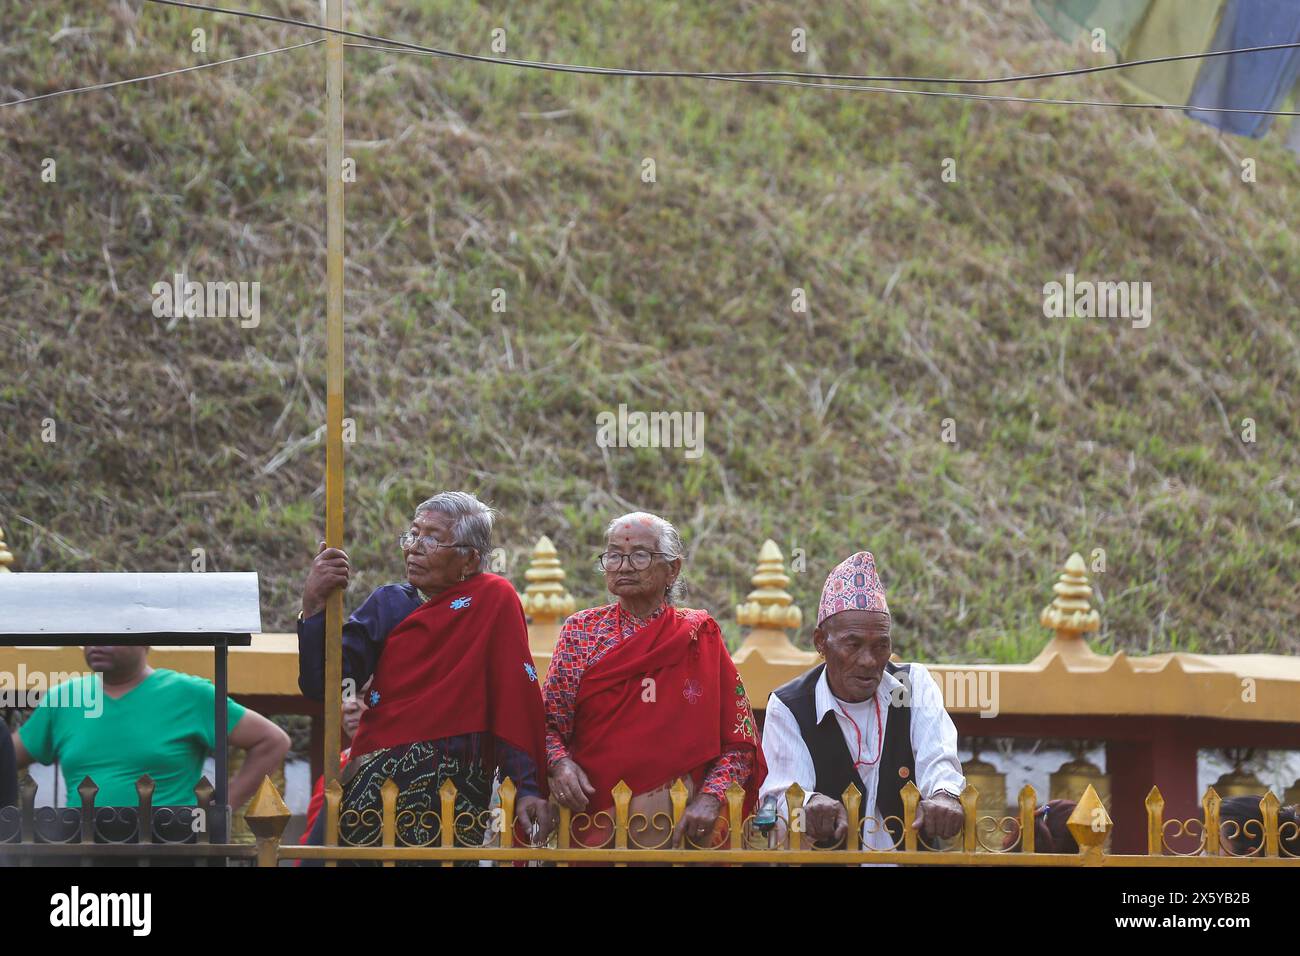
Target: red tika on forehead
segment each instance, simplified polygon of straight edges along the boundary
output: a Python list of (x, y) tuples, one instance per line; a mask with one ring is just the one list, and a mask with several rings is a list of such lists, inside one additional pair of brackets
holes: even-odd
[(633, 519), (626, 519), (615, 526), (614, 533), (624, 535), (624, 540), (627, 540), (627, 533), (639, 530), (643, 528), (654, 530), (653, 520), (648, 517), (641, 517)]

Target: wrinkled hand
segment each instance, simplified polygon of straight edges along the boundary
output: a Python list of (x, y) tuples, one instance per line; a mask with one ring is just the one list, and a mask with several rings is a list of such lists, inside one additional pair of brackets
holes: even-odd
[[(527, 840), (537, 845), (544, 844), (547, 840), (553, 827), (553, 822), (548, 801), (538, 796), (523, 796), (517, 798), (515, 808), (516, 822)], [(538, 828), (536, 837), (532, 836), (534, 823)]]
[(813, 840), (819, 842), (827, 841), (840, 842), (847, 837), (848, 817), (847, 810), (842, 802), (821, 794), (814, 794), (804, 807), (804, 816), (807, 835)]
[(324, 606), (329, 595), (336, 591), (347, 587), (350, 574), (350, 565), (346, 553), (340, 549), (326, 547), (323, 540), (319, 546), (319, 551), (313, 562), (304, 585), (302, 597), (302, 609), (304, 618), (311, 617), (318, 613)]
[(548, 776), (551, 793), (561, 805), (575, 812), (582, 812), (587, 807), (589, 798), (595, 794), (595, 789), (582, 769), (572, 758), (565, 757), (558, 761), (550, 768)]
[(672, 834), (672, 843), (674, 847), (682, 845), (685, 839), (689, 838), (691, 845), (699, 847), (707, 846), (716, 824), (722, 805), (720, 800), (711, 794), (701, 793), (686, 807)]
[(922, 801), (918, 804), (913, 829), (920, 829), (922, 834), (927, 840), (952, 838), (961, 830), (964, 822), (964, 812), (958, 800), (948, 793), (940, 792)]

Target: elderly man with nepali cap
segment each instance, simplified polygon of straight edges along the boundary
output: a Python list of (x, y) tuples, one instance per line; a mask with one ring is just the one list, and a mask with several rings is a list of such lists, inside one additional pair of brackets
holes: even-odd
[(958, 796), (966, 785), (957, 753), (957, 732), (943, 705), (941, 690), (920, 663), (891, 663), (891, 618), (872, 554), (863, 550), (847, 558), (829, 574), (822, 592), (813, 640), (825, 662), (777, 689), (768, 699), (762, 740), (768, 771), (759, 801), (783, 803), (788, 786), (797, 782), (805, 792), (804, 830), (820, 846), (841, 843), (847, 834), (848, 818), (841, 796), (851, 782), (862, 794), (863, 848), (886, 850), (901, 846), (903, 806), (900, 789), (913, 780), (923, 796), (914, 821), (925, 841), (951, 837), (961, 830), (963, 815)]

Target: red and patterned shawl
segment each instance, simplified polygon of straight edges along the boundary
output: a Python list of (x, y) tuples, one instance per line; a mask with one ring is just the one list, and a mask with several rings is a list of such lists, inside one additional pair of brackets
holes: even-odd
[(480, 573), (432, 598), (409, 614), (387, 636), (370, 689), (369, 708), (363, 714), (350, 752), (357, 757), (383, 748), (482, 732), (506, 742), (534, 759), (542, 795), (546, 796), (545, 718), (540, 687), (528, 643), (526, 620), (517, 594), (508, 580), (490, 573)]
[(751, 747), (755, 757), (754, 769), (746, 784), (745, 814), (750, 814), (767, 771), (745, 690), (716, 623), (706, 611), (672, 608), (608, 653), (583, 674), (578, 692), (570, 754), (596, 790), (586, 810), (592, 814), (612, 807), (611, 790), (622, 778), (635, 794), (654, 790), (680, 777), (692, 776), (698, 788), (708, 769), (729, 747)]

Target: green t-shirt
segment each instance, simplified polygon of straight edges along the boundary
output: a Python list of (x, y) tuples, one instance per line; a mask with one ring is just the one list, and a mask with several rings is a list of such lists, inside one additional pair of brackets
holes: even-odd
[[(155, 782), (153, 806), (195, 806), (194, 786), (199, 782), (205, 758), (214, 746), (214, 685), (205, 679), (160, 668), (123, 696), (113, 699), (103, 692), (102, 675), (96, 674), (63, 683), (49, 691), (19, 730), (20, 740), (36, 762), (48, 764), (58, 760), (62, 765), (69, 793), (69, 805), (79, 805), (76, 789), (87, 775), (98, 785), (96, 806), (136, 806), (139, 800), (134, 783), (147, 772)], [(243, 705), (228, 701), (228, 733), (246, 713)]]

